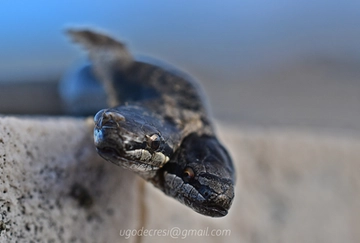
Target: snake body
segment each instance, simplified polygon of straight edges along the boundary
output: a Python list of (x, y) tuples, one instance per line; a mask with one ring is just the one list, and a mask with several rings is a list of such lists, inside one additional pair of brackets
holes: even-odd
[(217, 139), (210, 118), (205, 98), (197, 82), (187, 75), (172, 69), (157, 66), (153, 64), (139, 61), (135, 61), (122, 43), (106, 35), (89, 30), (68, 30), (72, 39), (85, 47), (88, 51), (95, 75), (103, 84), (107, 91), (109, 108), (99, 111), (94, 118), (95, 123), (94, 136), (95, 145), (100, 156), (113, 163), (135, 172), (167, 194), (201, 214), (216, 217), (226, 216), (234, 197), (234, 186), (235, 182), (234, 169), (231, 158), (226, 150)]

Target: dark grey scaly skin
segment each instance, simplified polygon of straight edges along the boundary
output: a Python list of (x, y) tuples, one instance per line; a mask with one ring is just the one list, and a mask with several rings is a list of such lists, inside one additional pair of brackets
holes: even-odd
[(125, 105), (109, 109), (105, 109), (98, 112), (94, 118), (95, 122), (94, 137), (94, 141), (99, 155), (115, 164), (131, 170), (139, 174), (145, 178), (153, 177), (158, 169), (160, 169), (169, 159), (180, 140), (180, 136), (177, 129), (163, 121), (162, 117), (146, 109), (139, 106), (129, 105)]
[(216, 217), (221, 217), (226, 215), (232, 203), (234, 196), (235, 170), (231, 159), (227, 151), (214, 136), (204, 135), (200, 136), (194, 133), (186, 137), (183, 141), (181, 146), (168, 163), (158, 171), (157, 175), (153, 178), (152, 183), (162, 190), (166, 194), (176, 199), (201, 214)]
[(85, 46), (89, 51), (90, 58), (93, 64), (95, 74), (105, 87), (109, 97), (109, 103), (112, 108), (99, 111), (95, 117), (94, 141), (99, 153), (103, 158), (137, 173), (145, 179), (151, 182), (165, 193), (202, 214), (215, 217), (225, 216), (230, 208), (234, 195), (235, 176), (231, 159), (227, 152), (217, 139), (210, 121), (204, 97), (196, 82), (188, 76), (144, 62), (134, 61), (123, 44), (105, 35), (88, 30), (68, 30), (74, 40)]

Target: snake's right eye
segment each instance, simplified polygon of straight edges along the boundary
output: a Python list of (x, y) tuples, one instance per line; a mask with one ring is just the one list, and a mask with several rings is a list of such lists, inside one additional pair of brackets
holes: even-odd
[(156, 150), (160, 147), (161, 141), (160, 135), (156, 134), (154, 134), (150, 136), (148, 140), (149, 147), (151, 147), (151, 149)]

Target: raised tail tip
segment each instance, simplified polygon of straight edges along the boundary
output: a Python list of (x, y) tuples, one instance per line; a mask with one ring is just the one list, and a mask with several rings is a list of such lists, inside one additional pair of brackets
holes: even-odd
[(70, 29), (66, 29), (65, 33), (69, 36), (70, 36), (73, 41), (87, 46), (116, 46), (121, 47), (125, 49), (125, 45), (121, 42), (114, 39), (105, 34), (89, 29), (80, 29), (68, 28)]
[(98, 61), (101, 56), (102, 61), (104, 61), (104, 56), (106, 56), (109, 61), (110, 59), (112, 64), (117, 64), (118, 67), (124, 67), (128, 66), (128, 64), (133, 62), (132, 56), (127, 49), (125, 45), (121, 42), (113, 38), (106, 34), (87, 28), (78, 29), (74, 28), (69, 28), (64, 31), (72, 40), (72, 41), (81, 45), (89, 50), (90, 58), (94, 61)]

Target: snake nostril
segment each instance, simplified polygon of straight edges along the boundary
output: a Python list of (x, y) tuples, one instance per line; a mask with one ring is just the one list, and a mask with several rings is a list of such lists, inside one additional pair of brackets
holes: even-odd
[(212, 195), (213, 194), (211, 190), (206, 186), (201, 186), (203, 187), (200, 187), (199, 191), (202, 196), (206, 199), (209, 199)]

